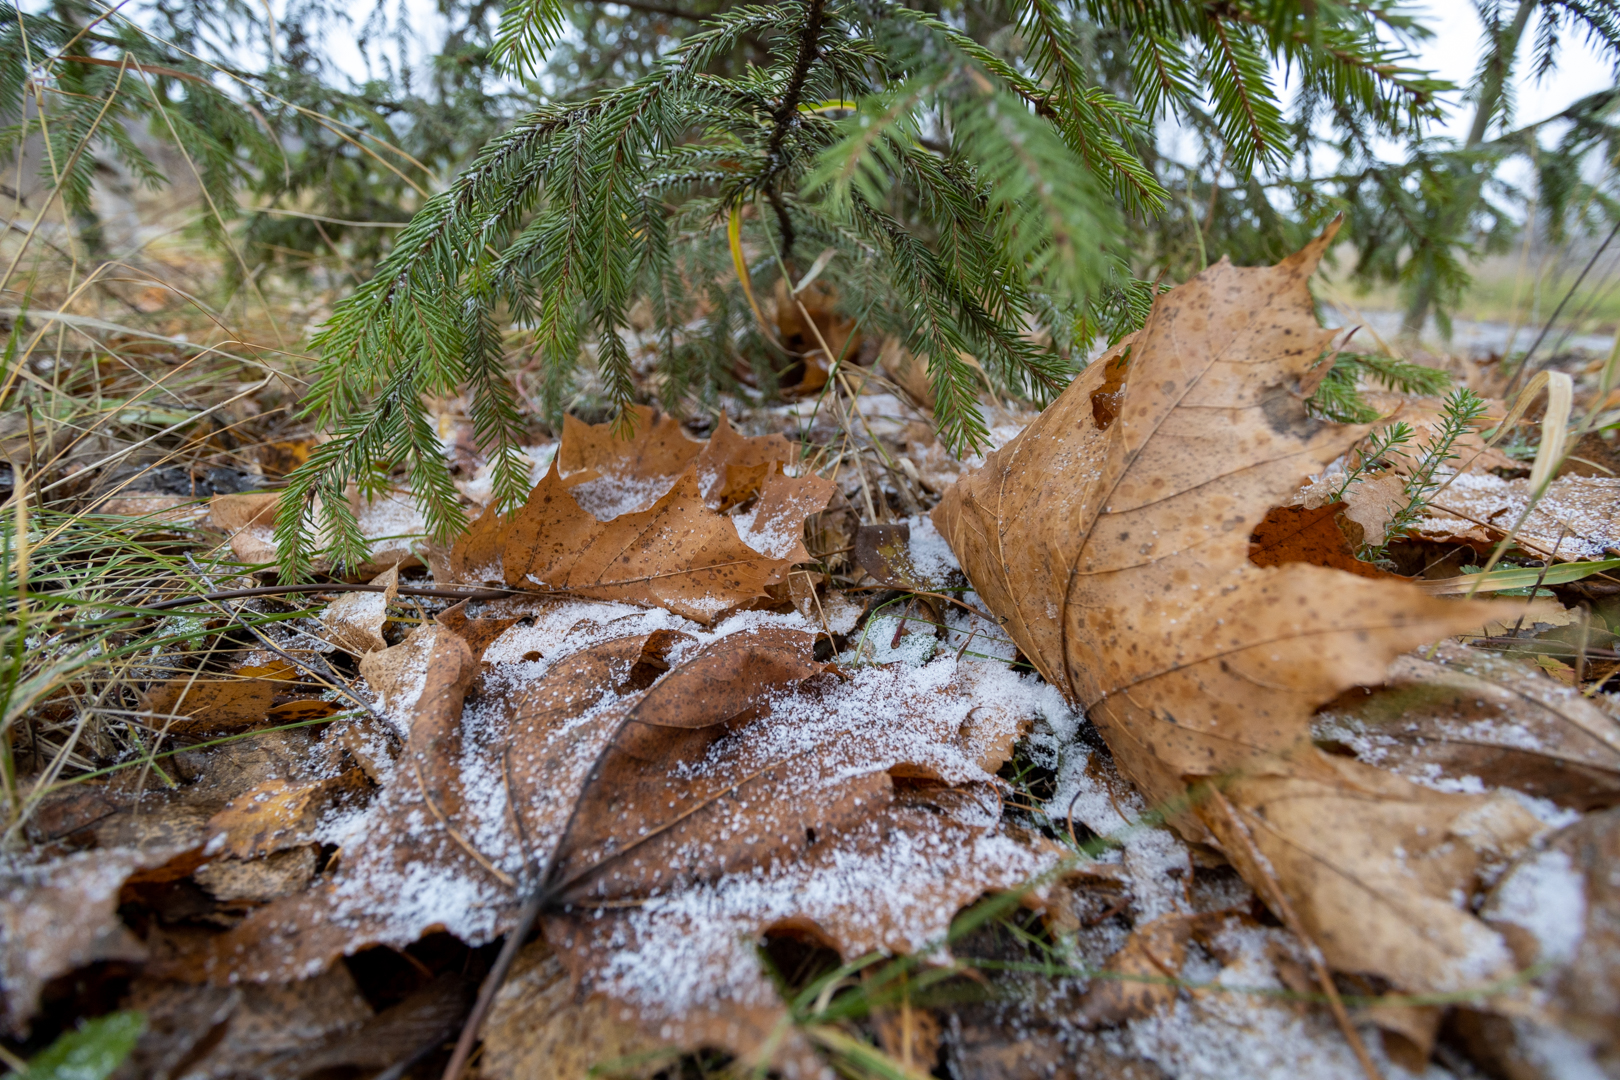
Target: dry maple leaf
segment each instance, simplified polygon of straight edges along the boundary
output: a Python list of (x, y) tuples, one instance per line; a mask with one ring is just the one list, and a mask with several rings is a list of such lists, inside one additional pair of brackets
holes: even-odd
[(564, 417), (564, 429), (553, 464), (579, 505), (604, 522), (625, 513), (645, 510), (664, 494), (702, 451), (704, 445), (686, 436), (679, 420), (646, 406), (635, 406), (626, 411), (635, 428), (629, 438), (617, 422), (589, 425), (570, 415)]
[[(1285, 896), (1336, 968), (1380, 974), (1412, 989), (1451, 989), (1503, 977), (1512, 965), (1498, 938), (1460, 906), (1482, 864), (1540, 827), (1525, 811), (1477, 797), (1447, 796), (1320, 754), (1308, 744), (1311, 710), (1349, 687), (1380, 683), (1390, 660), (1408, 648), (1485, 622), (1486, 607), (1436, 600), (1403, 582), (1372, 580), (1301, 562), (1262, 568), (1249, 560), (1250, 536), (1270, 508), (1283, 503), (1365, 431), (1312, 419), (1304, 404), (1326, 364), (1332, 332), (1318, 326), (1307, 282), (1332, 235), (1332, 230), (1276, 267), (1239, 269), (1223, 261), (1157, 300), (1144, 328), (1086, 371), (1024, 432), (951, 489), (933, 516), (979, 594), (1033, 664), (1097, 723), (1123, 772), (1191, 838), (1216, 839), (1261, 897)], [(1228, 784), (1224, 800), (1198, 796), (1200, 777)]]
[(267, 781), (239, 795), (208, 821), (211, 834), (210, 853), (249, 858), (308, 843), (321, 816), (336, 803), (353, 796), (364, 789), (366, 781), (361, 769), (354, 769), (331, 779), (302, 781), (278, 779)]
[(790, 464), (798, 460), (797, 448), (780, 434), (751, 437), (742, 436), (733, 429), (726, 414), (722, 412), (709, 440), (695, 460), (700, 487), (706, 503), (712, 509), (724, 511), (757, 493), (773, 470), (773, 464)]
[[(782, 467), (792, 457), (790, 444), (778, 435), (748, 440), (734, 434), (724, 420), (706, 446), (686, 439), (678, 423), (644, 409), (635, 439), (614, 442), (608, 425), (566, 427), (558, 456), (525, 505), (508, 517), (488, 509), (455, 545), (450, 556), (450, 572), (460, 581), (499, 580), (515, 588), (660, 606), (705, 624), (766, 595), (766, 587), (782, 583), (793, 563), (809, 559), (802, 540), (805, 519), (824, 508), (835, 490), (832, 482), (812, 475), (788, 477)], [(606, 495), (580, 501), (582, 474), (606, 485), (639, 507), (650, 496), (651, 506), (605, 513)], [(729, 515), (719, 510), (751, 498), (754, 506)]]
[(735, 432), (723, 411), (709, 440), (702, 444), (687, 437), (680, 422), (645, 405), (628, 408), (634, 428), (628, 439), (617, 422), (589, 425), (570, 415), (564, 417), (564, 428), (555, 459), (558, 471), (578, 502), (601, 520), (649, 508), (689, 466), (695, 466), (704, 500), (711, 509), (722, 511), (755, 495), (775, 464), (797, 461), (796, 448), (779, 434), (748, 438)]
[(276, 688), (272, 680), (253, 678), (214, 679), (198, 678), (176, 678), (152, 684), (142, 696), (139, 703), (153, 726), (175, 735), (189, 736), (218, 731), (242, 730), (263, 722), (272, 706)]

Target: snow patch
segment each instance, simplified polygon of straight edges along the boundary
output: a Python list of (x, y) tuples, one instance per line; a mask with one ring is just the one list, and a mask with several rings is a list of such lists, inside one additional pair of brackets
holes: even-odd
[(1500, 882), (1482, 913), (1487, 921), (1508, 923), (1529, 931), (1538, 944), (1538, 963), (1566, 964), (1573, 960), (1586, 930), (1586, 890), (1584, 876), (1574, 868), (1567, 853), (1556, 848), (1535, 853), (1517, 863)]

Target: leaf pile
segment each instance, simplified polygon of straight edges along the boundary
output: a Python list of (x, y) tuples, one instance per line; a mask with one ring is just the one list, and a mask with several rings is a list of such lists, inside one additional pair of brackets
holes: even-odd
[[(448, 612), (436, 627), (402, 750), (383, 765), (383, 787), (343, 845), (340, 868), (310, 891), (271, 902), (173, 971), (190, 978), (279, 982), (316, 975), (336, 956), (374, 944), (408, 945), (437, 924), (475, 942), (509, 929), (525, 883), (547, 866), (558, 903), (545, 922), (545, 938), (584, 984), (635, 1007), (638, 1016), (681, 1045), (723, 1044), (745, 1053), (759, 1049), (782, 1015), (779, 999), (739, 943), (783, 925), (809, 929), (845, 954), (917, 949), (943, 932), (943, 919), (987, 889), (1011, 887), (1050, 859), (996, 834), (992, 775), (1038, 699), (1026, 681), (994, 664), (941, 662), (919, 669), (864, 669), (846, 674), (813, 659), (814, 636), (794, 617), (732, 621), (711, 635), (697, 627), (636, 631), (661, 619), (603, 604), (525, 601), (531, 625), (511, 627), (511, 617), (470, 621)], [(260, 818), (282, 813), (259, 796)], [(480, 666), (479, 655), (513, 658)]]

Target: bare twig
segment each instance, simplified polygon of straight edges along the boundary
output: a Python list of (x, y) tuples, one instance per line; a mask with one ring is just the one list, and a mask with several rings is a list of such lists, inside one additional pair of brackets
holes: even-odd
[[(388, 586), (360, 583), (307, 583), (301, 584), (271, 585), (174, 598), (138, 607), (138, 611), (165, 611), (200, 603), (268, 596), (311, 593), (346, 592), (385, 592)], [(461, 589), (400, 586), (395, 590), (398, 595), (463, 600), (492, 600), (514, 595), (515, 590), (496, 588), (475, 588)]]

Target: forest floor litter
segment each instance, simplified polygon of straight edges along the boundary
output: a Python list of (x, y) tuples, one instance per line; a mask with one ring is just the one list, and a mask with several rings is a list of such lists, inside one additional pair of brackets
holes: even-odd
[[(83, 675), (84, 635), (43, 615), (26, 644), (41, 672), (8, 794), (21, 812), (0, 875), (0, 977), (8, 1052), (32, 1053), (85, 1018), (141, 1014), (122, 1077), (437, 1077), (465, 1031), (478, 1078), (732, 1075), (1233, 1080), (1354, 1076), (1555, 1080), (1620, 1075), (1620, 589), (1620, 480), (1612, 471), (1615, 365), (1573, 354), (1558, 372), (1590, 419), (1544, 493), (1532, 489), (1541, 412), (1489, 437), (1513, 404), (1494, 361), (1450, 361), (1486, 405), (1403, 525), (1423, 456), (1448, 423), (1445, 400), (1368, 392), (1384, 419), (1362, 427), (1322, 421), (1306, 405), (1336, 347), (1306, 288), (1325, 239), (1272, 268), (1217, 266), (1159, 297), (1147, 325), (1094, 361), (1044, 412), (986, 399), (986, 455), (958, 462), (934, 440), (920, 364), (894, 346), (784, 405), (677, 416), (639, 406), (632, 427), (571, 417), (524, 449), (533, 493), (510, 515), (492, 508), (492, 476), (457, 401), (438, 402), (436, 418), (471, 525), (454, 544), (431, 544), (407, 486), (352, 505), (373, 552), (352, 574), (319, 566), (324, 592), (221, 597), (275, 582), (275, 492), (232, 481), (178, 491), (84, 487), (105, 546), (145, 544), (113, 591), (89, 589), (74, 618), (140, 617), (115, 678)], [(1368, 455), (1371, 432), (1400, 417), (1416, 431), (1405, 451)], [(41, 590), (55, 572), (46, 514), (30, 526)], [(488, 978), (504, 943), (539, 913), (505, 977)], [(141, 611), (176, 596), (182, 570), (205, 598), (180, 609)], [(306, 455), (314, 433), (283, 432), (274, 454)]]

